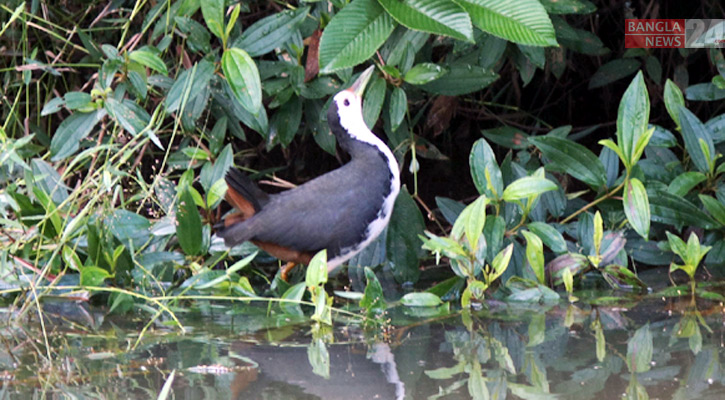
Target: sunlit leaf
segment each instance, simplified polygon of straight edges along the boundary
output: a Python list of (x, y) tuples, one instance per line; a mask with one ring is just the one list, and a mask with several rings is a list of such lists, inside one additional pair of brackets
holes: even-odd
[(623, 197), (623, 205), (625, 214), (629, 222), (638, 234), (647, 239), (649, 235), (650, 221), (650, 209), (648, 196), (644, 186), (637, 178), (631, 178), (625, 182)]
[(260, 110), (262, 106), (262, 94), (260, 76), (256, 65), (254, 61), (244, 50), (237, 48), (230, 48), (225, 51), (222, 57), (222, 66), (226, 79), (235, 95), (245, 109), (253, 114), (257, 114)]
[(384, 9), (399, 23), (411, 29), (442, 35), (449, 36), (462, 40), (473, 42), (473, 33), (471, 20), (465, 10), (455, 2), (444, 0), (407, 0), (403, 2), (395, 0), (378, 0)]

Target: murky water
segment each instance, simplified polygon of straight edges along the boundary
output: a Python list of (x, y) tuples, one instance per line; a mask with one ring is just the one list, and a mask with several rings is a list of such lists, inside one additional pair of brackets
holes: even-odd
[(653, 298), (637, 303), (623, 303), (613, 306), (571, 306), (565, 303), (543, 307), (493, 303), (484, 311), (424, 317), (410, 316), (411, 309), (392, 309), (385, 327), (364, 329), (356, 324), (324, 328), (281, 311), (279, 306), (199, 303), (190, 311), (177, 313), (186, 330), (185, 334), (166, 320), (155, 321), (141, 334), (149, 319), (130, 320), (128, 315), (106, 317), (73, 303), (45, 306), (47, 343), (34, 314), (26, 315), (27, 323), (4, 327), (0, 362), (3, 398), (156, 398), (168, 380), (172, 399), (505, 399), (616, 399), (628, 394), (634, 398), (725, 399), (724, 353), (725, 313), (722, 304), (699, 299), (696, 307), (689, 297), (672, 299)]

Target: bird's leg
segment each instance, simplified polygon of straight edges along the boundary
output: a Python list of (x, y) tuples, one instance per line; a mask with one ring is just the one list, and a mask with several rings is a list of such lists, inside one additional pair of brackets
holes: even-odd
[(295, 262), (289, 261), (285, 266), (281, 267), (281, 273), (280, 275), (282, 279), (286, 282), (288, 281), (288, 275), (291, 270), (296, 266)]

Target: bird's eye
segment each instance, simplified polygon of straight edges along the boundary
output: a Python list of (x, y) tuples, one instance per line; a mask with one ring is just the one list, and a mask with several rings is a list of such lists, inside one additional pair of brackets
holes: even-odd
[(346, 107), (350, 105), (350, 103), (348, 99), (344, 99), (344, 103), (343, 101), (344, 106), (346, 106)]

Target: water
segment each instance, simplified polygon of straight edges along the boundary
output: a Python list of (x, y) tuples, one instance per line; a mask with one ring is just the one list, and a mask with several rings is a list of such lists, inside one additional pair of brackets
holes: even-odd
[(537, 399), (617, 399), (627, 394), (659, 399), (725, 399), (725, 377), (722, 372), (725, 312), (721, 303), (697, 299), (696, 306), (688, 296), (674, 299), (650, 298), (639, 302), (625, 300), (606, 306), (569, 305), (566, 301), (552, 306), (539, 306), (491, 303), (485, 311), (418, 317), (402, 307), (390, 310), (387, 325), (368, 328), (349, 323), (328, 327), (316, 325), (304, 317), (283, 313), (278, 306), (199, 302), (189, 310), (176, 310), (185, 333), (166, 318), (152, 322), (142, 334), (149, 318), (122, 315), (108, 316), (74, 303), (45, 304), (46, 343), (35, 312), (28, 313), (21, 324), (4, 325), (0, 355), (0, 378), (3, 382), (3, 398), (93, 398), (116, 399), (155, 398), (173, 373), (168, 399), (423, 399), (514, 398)]

